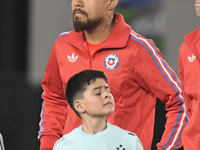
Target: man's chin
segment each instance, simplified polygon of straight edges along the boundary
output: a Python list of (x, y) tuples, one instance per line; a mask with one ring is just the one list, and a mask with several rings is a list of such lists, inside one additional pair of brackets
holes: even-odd
[(85, 26), (84, 22), (78, 21), (77, 20), (73, 22), (74, 29), (76, 32), (80, 32), (84, 30), (84, 26)]
[(197, 17), (199, 17), (200, 19), (200, 12), (196, 12)]

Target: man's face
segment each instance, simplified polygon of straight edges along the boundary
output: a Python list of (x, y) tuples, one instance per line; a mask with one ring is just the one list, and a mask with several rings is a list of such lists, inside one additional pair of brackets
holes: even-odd
[(80, 101), (82, 101), (82, 106), (83, 106), (85, 110), (85, 114), (86, 112), (88, 116), (93, 117), (104, 117), (114, 112), (114, 99), (111, 93), (110, 94), (110, 89), (104, 79), (98, 78), (97, 77), (96, 81), (92, 81), (90, 85), (86, 87), (86, 89), (84, 93), (83, 94), (84, 98)]
[(72, 0), (72, 7), (73, 19), (74, 29), (77, 33), (78, 32), (85, 30), (91, 30), (95, 28), (97, 26), (103, 22), (106, 10), (106, 1), (108, 0)]
[(195, 3), (196, 14), (200, 19), (200, 0), (196, 0)]

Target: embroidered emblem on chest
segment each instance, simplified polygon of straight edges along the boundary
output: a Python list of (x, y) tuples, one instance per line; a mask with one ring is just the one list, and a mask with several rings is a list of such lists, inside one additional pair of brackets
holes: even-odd
[(74, 53), (72, 53), (72, 56), (67, 55), (69, 56), (67, 56), (70, 63), (71, 62), (75, 62), (78, 58), (78, 54), (76, 57)]
[(191, 57), (189, 56), (188, 55), (188, 59), (190, 63), (194, 61), (196, 59), (196, 55), (195, 57), (194, 52)]
[(106, 69), (111, 70), (113, 70), (117, 68), (119, 64), (119, 58), (116, 54), (112, 53), (108, 55), (104, 60), (104, 67), (105, 65)]

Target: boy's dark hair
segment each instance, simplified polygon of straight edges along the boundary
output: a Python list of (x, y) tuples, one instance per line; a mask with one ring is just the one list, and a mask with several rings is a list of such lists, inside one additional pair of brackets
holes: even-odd
[(73, 104), (76, 99), (78, 99), (83, 98), (83, 94), (86, 89), (87, 86), (90, 85), (91, 81), (95, 81), (98, 78), (104, 79), (106, 82), (107, 84), (107, 78), (104, 72), (96, 70), (85, 70), (76, 74), (69, 79), (67, 83), (66, 92), (66, 98), (70, 106), (79, 117), (80, 117), (78, 113), (75, 109)]

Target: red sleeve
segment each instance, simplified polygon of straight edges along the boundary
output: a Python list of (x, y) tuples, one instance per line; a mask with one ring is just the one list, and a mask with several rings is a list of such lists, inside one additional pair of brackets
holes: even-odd
[(39, 138), (41, 143), (40, 148), (41, 150), (48, 149), (52, 149), (55, 142), (62, 136), (63, 132), (63, 127), (66, 119), (67, 109), (67, 102), (65, 96), (63, 85), (60, 75), (59, 70), (58, 62), (56, 56), (56, 54), (55, 43), (48, 61), (43, 79), (42, 84), (43, 91), (44, 91), (42, 95), (43, 100), (44, 100), (42, 105), (40, 126), (40, 130), (38, 134), (38, 138)]
[[(185, 104), (183, 96), (181, 84), (177, 76), (173, 70), (169, 66), (162, 56), (159, 50), (155, 45), (153, 41), (145, 39), (142, 39), (140, 43), (143, 45), (138, 55), (137, 61), (136, 68), (137, 79), (139, 83), (146, 91), (150, 92), (161, 100), (165, 105), (165, 109), (168, 111), (166, 115), (166, 119), (167, 119), (164, 132), (161, 140), (157, 145), (157, 149), (160, 150), (165, 149), (169, 150), (179, 148), (183, 145), (182, 144), (180, 138), (187, 119), (186, 115)], [(160, 112), (155, 112), (158, 113)]]
[(190, 101), (191, 103), (190, 99), (184, 91), (185, 91), (184, 88), (184, 84), (185, 86), (184, 82), (185, 78), (184, 80), (184, 70), (183, 66), (184, 66), (183, 62), (184, 64), (183, 60), (183, 56), (186, 49), (189, 49), (188, 45), (187, 45), (185, 41), (181, 46), (179, 52), (179, 73), (182, 84), (183, 90), (184, 95), (187, 108), (187, 112), (189, 115), (190, 117), (191, 113), (191, 109), (190, 105), (191, 107)]

